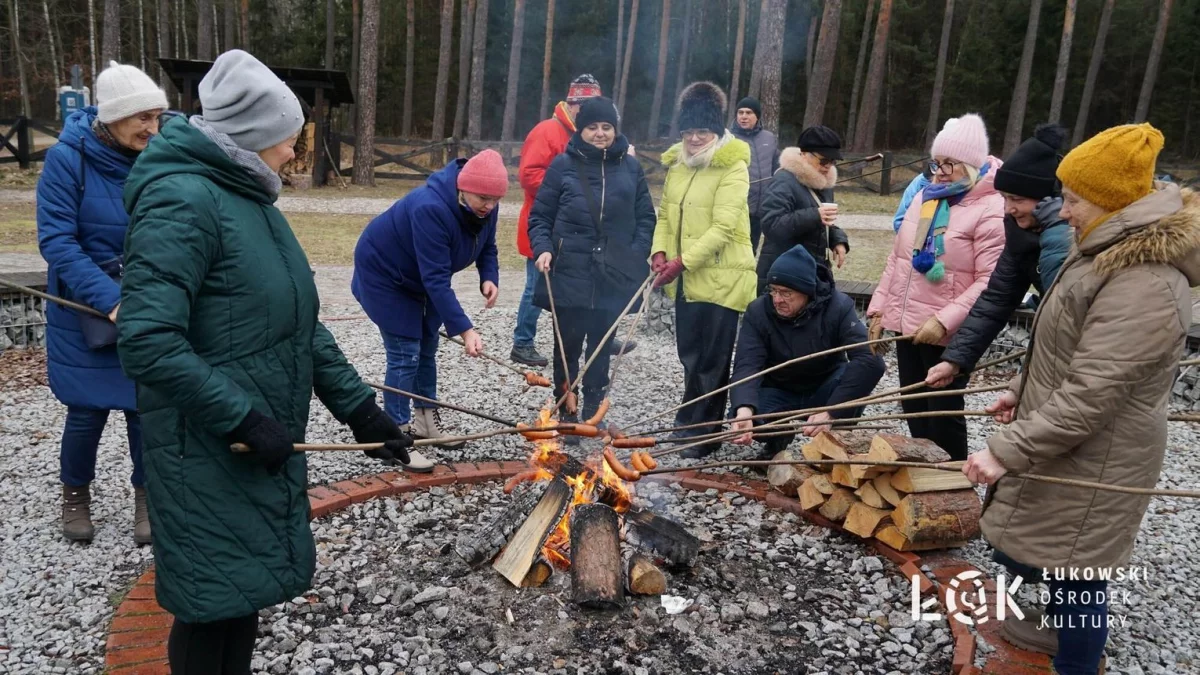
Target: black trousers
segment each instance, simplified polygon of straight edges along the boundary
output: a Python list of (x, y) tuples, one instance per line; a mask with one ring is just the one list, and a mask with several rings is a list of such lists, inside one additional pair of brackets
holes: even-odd
[[(909, 419), (908, 426), (913, 437), (931, 440), (948, 453), (953, 460), (966, 460), (968, 452), (967, 427), (966, 418), (960, 417)], [(941, 362), (944, 347), (924, 344), (916, 345), (903, 341), (896, 343), (899, 381), (904, 386), (924, 381), (929, 369)], [(938, 397), (901, 401), (904, 413), (946, 410), (964, 411), (966, 401), (962, 395), (949, 395)], [(970, 377), (964, 374), (956, 377), (946, 389), (951, 390), (965, 389)]]
[[(574, 382), (581, 367), (581, 354), (585, 359), (590, 359), (603, 336), (618, 318), (618, 311), (598, 310), (565, 307), (557, 309), (558, 320), (570, 373), (564, 373), (562, 353), (556, 339), (552, 363), (553, 367), (556, 395), (561, 396), (565, 391), (565, 381)], [(606, 348), (597, 356), (595, 361), (584, 375), (583, 386), (584, 403), (593, 411), (603, 398), (605, 389), (608, 385), (611, 350)], [(586, 337), (586, 351), (583, 349)]]
[[(678, 298), (675, 307), (677, 352), (683, 367), (685, 384), (683, 400), (688, 401), (729, 384), (731, 368), (738, 327), (739, 313), (715, 304), (700, 302), (691, 302)], [(676, 425), (680, 426), (709, 421), (718, 421), (724, 419), (728, 392), (724, 392), (687, 406), (676, 412)], [(699, 435), (719, 431), (720, 422), (707, 427), (688, 430), (687, 435)]]
[(761, 226), (761, 219), (755, 216), (751, 215), (750, 220), (752, 251), (757, 254), (760, 242), (762, 229)]
[(246, 616), (205, 623), (188, 623), (175, 619), (168, 640), (168, 656), (172, 675), (249, 675), (251, 671), (251, 660), (257, 636), (258, 614), (254, 613)]

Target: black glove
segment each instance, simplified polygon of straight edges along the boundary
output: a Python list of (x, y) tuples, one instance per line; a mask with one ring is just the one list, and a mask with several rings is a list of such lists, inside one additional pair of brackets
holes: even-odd
[(374, 399), (370, 398), (358, 406), (350, 416), (348, 422), (357, 443), (384, 443), (384, 448), (364, 451), (367, 456), (391, 464), (407, 464), (411, 461), (407, 450), (414, 444), (412, 438), (403, 432), (397, 424), (379, 408)]
[(250, 456), (272, 474), (277, 474), (294, 452), (293, 442), (290, 433), (283, 424), (252, 409), (230, 435), (233, 440), (249, 446), (253, 451)]

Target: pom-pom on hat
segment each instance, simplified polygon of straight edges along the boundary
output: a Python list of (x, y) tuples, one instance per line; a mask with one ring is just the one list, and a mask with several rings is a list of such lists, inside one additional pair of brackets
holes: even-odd
[(722, 89), (712, 82), (701, 81), (690, 84), (681, 92), (678, 102), (678, 129), (683, 130), (708, 129), (718, 136), (723, 136), (725, 129), (725, 114), (727, 99)]
[(96, 80), (97, 117), (101, 123), (108, 124), (151, 110), (166, 110), (168, 106), (166, 95), (146, 73), (134, 66), (121, 64), (116, 61), (110, 61), (109, 67), (102, 71)]
[(945, 157), (955, 161), (965, 163), (979, 169), (986, 163), (989, 152), (989, 143), (986, 128), (982, 118), (975, 114), (966, 114), (961, 117), (949, 119), (934, 140), (930, 154), (935, 157)]
[(1153, 188), (1154, 172), (1158, 155), (1164, 144), (1164, 137), (1160, 131), (1148, 123), (1117, 126), (1101, 132), (1079, 145), (1064, 157), (1057, 170), (1057, 175), (1063, 186), (1074, 192), (1084, 199), (1110, 212), (1119, 211), (1150, 193)]
[(490, 197), (503, 197), (508, 191), (508, 174), (501, 156), (497, 151), (490, 149), (485, 149), (469, 159), (459, 172), (457, 180), (457, 188), (462, 191)]

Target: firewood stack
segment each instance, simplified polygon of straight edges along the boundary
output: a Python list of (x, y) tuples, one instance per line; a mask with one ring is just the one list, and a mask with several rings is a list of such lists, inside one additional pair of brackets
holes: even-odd
[(294, 149), (295, 157), (281, 167), (280, 174), (284, 181), (290, 185), (301, 177), (309, 176), (313, 171), (314, 153), (316, 148), (315, 135), (315, 126), (310, 122), (304, 125), (297, 139)]
[[(845, 530), (865, 539), (873, 537), (898, 551), (915, 551), (957, 547), (978, 536), (981, 502), (970, 481), (960, 473), (933, 469), (861, 465), (808, 466), (800, 465), (777, 465), (769, 468), (768, 479), (774, 488), (790, 496), (797, 496), (806, 511), (816, 510), (827, 519), (840, 523)], [(826, 431), (801, 448), (802, 458), (809, 460), (837, 460), (854, 459), (932, 463), (949, 462), (948, 454), (931, 441), (890, 434), (879, 434), (872, 437)], [(777, 460), (800, 460), (790, 449), (776, 455)]]

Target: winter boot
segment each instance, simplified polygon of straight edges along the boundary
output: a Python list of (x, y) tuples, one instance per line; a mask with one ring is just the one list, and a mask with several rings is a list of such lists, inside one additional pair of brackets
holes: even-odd
[[(442, 429), (440, 417), (440, 410), (435, 408), (414, 408), (414, 414), (412, 426), (412, 436), (416, 439), (443, 439), (449, 436)], [(453, 450), (461, 448), (465, 445), (465, 441), (453, 441), (444, 443), (436, 443), (437, 447)], [(416, 461), (414, 456), (414, 465)], [(411, 469), (417, 471), (419, 469)]]
[(1058, 652), (1058, 630), (1050, 626), (1042, 627), (1043, 611), (1038, 609), (1023, 609), (1026, 618), (1018, 620), (1014, 617), (1007, 618), (1002, 625), (1002, 637), (1011, 644), (1023, 649), (1053, 656)]
[(539, 368), (545, 368), (549, 363), (548, 359), (540, 354), (533, 345), (528, 346), (514, 346), (510, 353), (510, 360), (521, 364)]
[(637, 347), (637, 343), (631, 340), (624, 342), (613, 337), (609, 344), (609, 347), (611, 355), (619, 355), (633, 351)]
[(135, 487), (134, 540), (137, 545), (145, 545), (151, 543), (151, 529), (148, 514), (146, 498), (146, 491), (144, 487)]
[(62, 522), (62, 528), (64, 537), (72, 541), (92, 542), (94, 536), (94, 528), (90, 516), (90, 485), (85, 485), (78, 487), (63, 485)]

